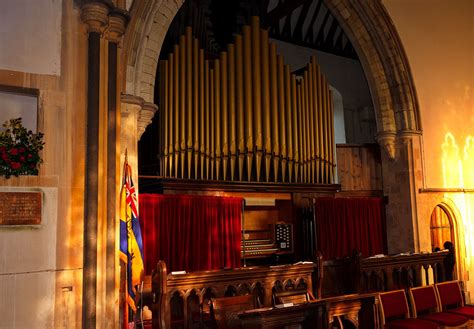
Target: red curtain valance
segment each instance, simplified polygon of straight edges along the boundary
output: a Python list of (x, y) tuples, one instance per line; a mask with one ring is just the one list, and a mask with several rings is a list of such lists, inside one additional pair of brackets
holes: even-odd
[(242, 198), (184, 195), (141, 194), (139, 198), (140, 223), (142, 230), (145, 265), (145, 271), (148, 275), (156, 265), (158, 260), (165, 260), (169, 271), (192, 271), (216, 269), (227, 267), (233, 268), (240, 266), (241, 239), (241, 220)]
[(364, 257), (383, 253), (383, 234), (384, 206), (382, 198), (319, 198), (315, 200), (315, 214), (318, 248), (322, 253), (325, 258), (330, 259), (339, 258), (350, 255), (354, 250), (360, 251)]

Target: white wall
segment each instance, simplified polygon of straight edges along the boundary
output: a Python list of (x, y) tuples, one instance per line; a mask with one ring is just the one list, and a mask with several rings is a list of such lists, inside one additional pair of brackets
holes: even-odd
[[(321, 68), (321, 72), (326, 76), (328, 83), (338, 91), (342, 97), (344, 111), (342, 121), (345, 126), (344, 137), (344, 142), (351, 143), (366, 143), (375, 142), (376, 127), (375, 114), (370, 93), (362, 67), (359, 61), (331, 54), (273, 39), (270, 40), (277, 45), (277, 52), (283, 56), (286, 64), (290, 66), (291, 72), (302, 68), (308, 64), (311, 56), (315, 55), (318, 63)], [(335, 138), (339, 138), (343, 135), (339, 134)]]
[(54, 319), (55, 293), (56, 276), (57, 272), (56, 265), (57, 208), (58, 197), (56, 188), (30, 188), (0, 187), (1, 192), (18, 192), (41, 191), (43, 196), (42, 220), (40, 225), (28, 226), (0, 226), (0, 329), (52, 328)]
[(55, 75), (59, 75), (61, 71), (61, 58), (60, 54), (61, 44), (61, 14), (62, 0), (0, 0), (0, 69), (4, 69), (32, 73)]

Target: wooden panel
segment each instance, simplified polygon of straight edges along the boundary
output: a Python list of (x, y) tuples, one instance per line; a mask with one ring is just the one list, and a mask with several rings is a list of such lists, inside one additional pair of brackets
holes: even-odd
[[(189, 298), (195, 298), (204, 307), (210, 298), (238, 295), (251, 294), (264, 306), (272, 306), (272, 292), (290, 289), (308, 289), (312, 290), (313, 282), (319, 283), (317, 264), (313, 263), (264, 267), (253, 267), (208, 271), (204, 271), (181, 274), (168, 274), (164, 262), (160, 261), (152, 277), (145, 277), (144, 295), (153, 298), (145, 298), (147, 305), (153, 310), (153, 328), (174, 328), (176, 323), (179, 327), (186, 328), (191, 327), (192, 310), (188, 309)], [(173, 312), (173, 303), (176, 299), (181, 301), (176, 304), (181, 306), (180, 311)], [(198, 318), (203, 318), (205, 314), (198, 314)]]
[(337, 170), (339, 182), (343, 191), (360, 190), (366, 191), (369, 190), (382, 190), (382, 174), (380, 150), (377, 144), (352, 145), (346, 144), (338, 144), (336, 147), (337, 161)]

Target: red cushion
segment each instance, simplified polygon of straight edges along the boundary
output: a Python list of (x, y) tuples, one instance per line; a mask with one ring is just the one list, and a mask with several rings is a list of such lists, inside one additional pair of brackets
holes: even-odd
[(394, 329), (438, 329), (439, 327), (436, 323), (419, 319), (413, 319), (409, 318), (411, 319), (406, 319), (393, 321), (386, 323), (385, 328)]
[(433, 286), (427, 286), (425, 287), (419, 288), (411, 290), (413, 297), (417, 313), (437, 307), (437, 301), (435, 291)]
[(455, 304), (462, 304), (462, 297), (460, 289), (458, 282), (453, 281), (455, 282), (450, 282), (437, 285), (437, 290), (438, 290), (441, 301), (441, 305), (443, 306)]
[(458, 308), (455, 309), (447, 310), (447, 312), (452, 313), (459, 315), (464, 316), (470, 319), (474, 319), (474, 307), (470, 306), (466, 306)]
[(468, 322), (468, 318), (456, 314), (445, 312), (435, 312), (437, 313), (433, 313), (421, 316), (420, 318), (435, 322), (442, 325), (447, 326), (459, 326), (467, 323)]
[(393, 292), (381, 294), (380, 297), (384, 313), (386, 319), (394, 317), (406, 316), (404, 315), (408, 313), (407, 303), (404, 291), (393, 291)]

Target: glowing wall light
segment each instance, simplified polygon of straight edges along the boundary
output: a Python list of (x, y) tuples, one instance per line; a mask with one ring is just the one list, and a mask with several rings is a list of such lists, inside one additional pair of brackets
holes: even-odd
[[(452, 133), (446, 133), (444, 141), (441, 147), (442, 149), (442, 165), (444, 188), (474, 188), (474, 137), (470, 136), (467, 137), (461, 154), (455, 138)], [(474, 207), (474, 196), (469, 193), (462, 193), (450, 194), (446, 193), (445, 197), (454, 201), (460, 212), (462, 219), (462, 223), (459, 223), (460, 227), (464, 227), (465, 248), (465, 255), (463, 250), (460, 250), (461, 254), (466, 260), (466, 265), (470, 268), (471, 260), (471, 255), (474, 255), (474, 218), (472, 218), (472, 210)]]

